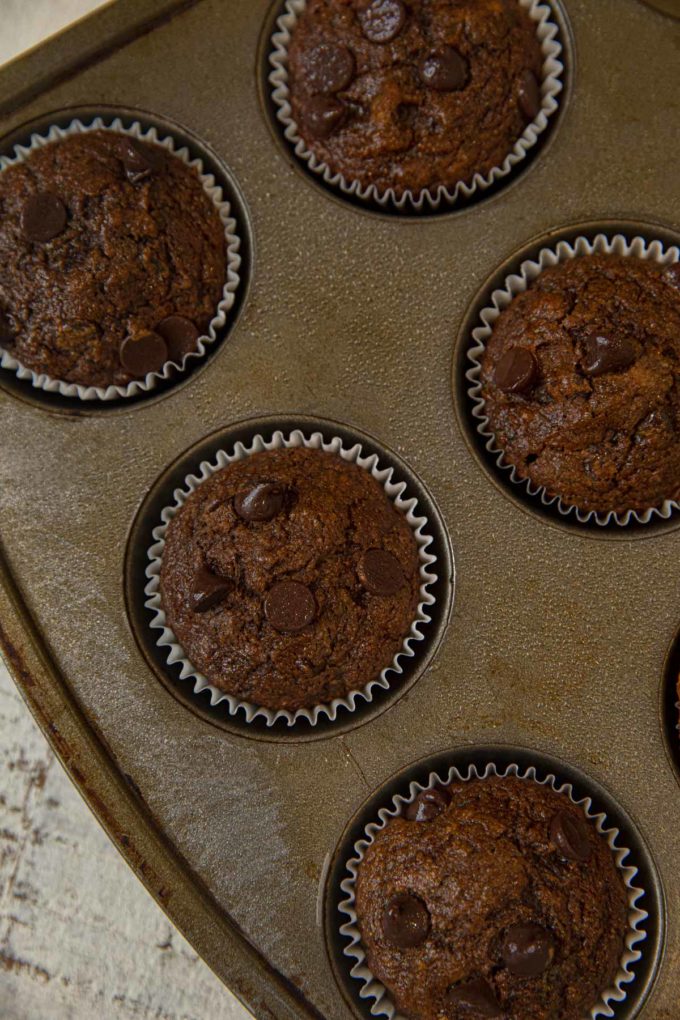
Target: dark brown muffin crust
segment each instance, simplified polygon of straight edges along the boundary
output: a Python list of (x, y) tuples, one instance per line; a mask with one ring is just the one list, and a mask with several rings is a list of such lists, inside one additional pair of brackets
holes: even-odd
[(194, 170), (159, 146), (136, 142), (116, 132), (94, 131), (68, 137), (32, 152), (25, 161), (0, 172), (0, 344), (26, 367), (60, 380), (94, 386), (124, 385), (192, 349), (216, 312), (226, 277), (226, 246), (223, 223)]
[(530, 780), (492, 777), (439, 788), (437, 805), (416, 803), (378, 833), (359, 868), (356, 890), (356, 910), (368, 967), (385, 985), (397, 1008), (413, 1020), (476, 1020), (491, 1016), (509, 1020), (581, 1020), (613, 981), (621, 959), (628, 922), (627, 891), (608, 844), (568, 798)]
[(347, 180), (376, 186), (381, 193), (392, 187), (399, 196), (406, 190), (416, 193), (442, 185), (450, 188), (501, 165), (526, 127), (539, 113), (543, 61), (535, 25), (516, 0), (310, 0), (295, 26), (289, 48), (289, 85), (293, 117), (308, 148), (335, 172), (341, 172)]
[[(416, 542), (411, 528), (370, 473), (327, 452), (298, 448), (256, 453), (217, 472), (193, 493), (168, 526), (161, 573), (161, 597), (168, 622), (191, 663), (217, 687), (242, 700), (272, 709), (310, 708), (364, 687), (392, 662), (415, 618), (420, 585)], [(200, 601), (211, 583), (204, 570), (224, 585), (218, 601), (207, 608)]]
[(680, 497), (680, 272), (636, 257), (593, 255), (568, 260), (543, 272), (525, 293), (518, 295), (497, 320), (481, 361), (482, 395), (491, 428), (507, 462), (515, 466), (519, 474), (566, 502), (588, 511), (640, 511)]

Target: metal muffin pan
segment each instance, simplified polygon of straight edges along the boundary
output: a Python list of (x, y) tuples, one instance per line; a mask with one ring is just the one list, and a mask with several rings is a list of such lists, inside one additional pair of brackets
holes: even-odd
[[(648, 527), (617, 538), (562, 524), (524, 504), (495, 479), (468, 432), (457, 369), (465, 352), (464, 325), (487, 283), (524, 246), (588, 224), (673, 235), (680, 231), (675, 109), (668, 100), (680, 90), (680, 24), (635, 0), (561, 0), (569, 84), (550, 141), (509, 185), (468, 209), (427, 219), (382, 216), (346, 203), (309, 179), (277, 137), (267, 107), (264, 57), (275, 8), (268, 0), (122, 0), (0, 71), (0, 131), (2, 150), (36, 122), (114, 106), (195, 140), (226, 174), (248, 250), (247, 282), (227, 336), (201, 369), (154, 396), (114, 409), (49, 405), (0, 378), (1, 485), (0, 490), (0, 642), (26, 701), (83, 794), (136, 873), (219, 976), (261, 1017), (347, 1019), (362, 1015), (336, 982), (323, 905), (343, 835), (367, 798), (380, 797), (391, 777), (434, 755), (473, 755), (499, 745), (523, 748), (525, 757), (552, 757), (611, 797), (633, 824), (658, 882), (657, 933), (645, 956), (644, 1001), (620, 1011), (619, 1019), (678, 1020), (680, 993), (680, 799), (670, 696), (673, 644), (680, 628), (679, 533), (675, 527)], [(191, 449), (273, 418), (282, 420), (321, 419), (371, 438), (380, 450), (393, 453), (438, 509), (456, 565), (456, 603), (416, 681), (374, 716), (327, 730), (319, 740), (276, 739), (223, 726), (171, 695), (138, 643), (139, 627), (129, 594), (136, 529), (154, 498), (156, 480), (170, 477)]]

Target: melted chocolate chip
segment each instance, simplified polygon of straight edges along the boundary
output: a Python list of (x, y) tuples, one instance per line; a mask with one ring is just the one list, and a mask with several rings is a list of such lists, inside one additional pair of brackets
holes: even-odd
[(239, 493), (234, 498), (234, 509), (238, 516), (247, 522), (262, 522), (269, 521), (280, 512), (283, 506), (286, 493), (286, 489), (284, 485), (274, 482), (263, 482), (256, 484), (249, 489)]
[(471, 1018), (497, 1018), (502, 1016), (501, 1009), (492, 987), (482, 978), (476, 978), (454, 986), (448, 990), (446, 998), (448, 1004), (461, 1010), (469, 1011)]
[(400, 949), (412, 948), (422, 944), (427, 938), (430, 928), (430, 917), (427, 908), (419, 898), (408, 893), (399, 893), (391, 898), (385, 906), (382, 917), (382, 929), (387, 940)]
[(390, 553), (380, 549), (369, 549), (362, 555), (358, 567), (358, 576), (365, 588), (371, 593), (382, 596), (389, 596), (394, 594), (404, 586), (405, 580), (403, 571), (397, 558)]
[(561, 811), (552, 818), (550, 825), (550, 839), (563, 858), (581, 863), (587, 862), (592, 854), (592, 846), (590, 840), (588, 828), (585, 822), (566, 811)]
[(674, 288), (680, 290), (680, 262), (676, 262), (667, 266), (664, 270), (662, 276), (663, 280), (669, 285)]
[(182, 363), (182, 359), (187, 353), (196, 350), (196, 345), (199, 335), (198, 327), (190, 320), (180, 315), (171, 315), (162, 320), (156, 327), (156, 331), (166, 343), (168, 360)]
[(321, 43), (305, 55), (305, 83), (310, 91), (316, 93), (332, 94), (346, 89), (353, 79), (355, 74), (355, 61), (352, 52), (342, 44)]
[(467, 82), (469, 68), (466, 60), (452, 46), (446, 46), (439, 50), (431, 53), (423, 59), (419, 67), (419, 75), (422, 82), (427, 86), (437, 91), (447, 92), (461, 90)]
[(525, 394), (531, 390), (538, 378), (538, 365), (535, 357), (529, 349), (522, 347), (512, 347), (502, 355), (495, 367), (494, 377), (496, 385), (504, 392)]
[(316, 613), (316, 604), (313, 594), (307, 586), (296, 581), (284, 580), (274, 584), (265, 597), (264, 606), (265, 615), (268, 621), (275, 630), (286, 633), (298, 632), (312, 622)]
[(541, 107), (541, 95), (539, 83), (534, 73), (527, 69), (522, 75), (518, 83), (517, 96), (517, 100), (520, 110), (527, 121), (532, 122), (537, 117)]
[(536, 924), (517, 924), (509, 928), (505, 935), (501, 948), (501, 955), (507, 969), (516, 976), (526, 978), (533, 978), (543, 974), (552, 961), (554, 954), (554, 940), (551, 932)]
[(359, 19), (364, 36), (371, 42), (384, 43), (391, 41), (399, 35), (405, 23), (406, 13), (403, 3), (399, 0), (373, 0), (359, 14)]
[(408, 820), (419, 822), (429, 822), (441, 814), (450, 802), (450, 796), (445, 788), (439, 787), (422, 791), (407, 807), (405, 815)]
[(8, 344), (12, 342), (14, 338), (14, 334), (8, 317), (4, 312), (0, 311), (0, 344)]
[(118, 141), (115, 147), (115, 154), (121, 160), (126, 176), (131, 183), (136, 184), (146, 179), (163, 168), (164, 162), (161, 152), (156, 150), (153, 146), (145, 144), (128, 137), (123, 136)]
[(301, 119), (308, 132), (315, 138), (322, 139), (330, 137), (344, 122), (347, 112), (345, 104), (339, 99), (329, 96), (315, 96), (305, 99), (301, 106)]
[(46, 242), (52, 239), (62, 232), (67, 223), (67, 211), (61, 200), (51, 192), (40, 192), (29, 196), (24, 205), (21, 216), (21, 228), (26, 238), (33, 242)]
[(119, 354), (121, 363), (126, 370), (131, 374), (139, 377), (160, 370), (168, 359), (166, 344), (162, 337), (155, 333), (150, 332), (137, 338), (127, 337), (121, 345)]
[(204, 564), (197, 568), (194, 576), (191, 594), (192, 609), (196, 612), (202, 613), (219, 603), (233, 590), (233, 584), (230, 580), (218, 576), (208, 569)]
[(595, 377), (608, 373), (618, 371), (630, 366), (635, 360), (635, 347), (632, 341), (628, 337), (593, 331), (586, 336), (583, 342), (583, 367), (586, 374)]

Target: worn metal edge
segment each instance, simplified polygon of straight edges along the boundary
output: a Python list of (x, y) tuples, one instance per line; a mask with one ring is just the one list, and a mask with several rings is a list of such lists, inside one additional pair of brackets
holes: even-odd
[(10, 61), (0, 69), (0, 117), (12, 116), (44, 92), (64, 82), (165, 22), (201, 2), (201, 0), (114, 0)]
[(216, 974), (259, 1020), (323, 1020), (321, 1014), (255, 948), (236, 924), (221, 910), (201, 881), (188, 868), (180, 854), (159, 830), (134, 783), (118, 769), (102, 737), (88, 721), (64, 681), (12, 577), (5, 558), (0, 549), (0, 647), (13, 680), (35, 720), (73, 784), (128, 865), (177, 928)]

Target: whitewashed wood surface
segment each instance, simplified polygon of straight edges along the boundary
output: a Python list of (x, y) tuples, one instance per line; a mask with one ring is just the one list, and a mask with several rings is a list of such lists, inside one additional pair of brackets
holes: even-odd
[[(0, 1020), (247, 1020), (250, 1016), (178, 934), (124, 863), (71, 784), (34, 723), (0, 660), (0, 997)], [(94, 0), (0, 0), (0, 64), (98, 5)]]

